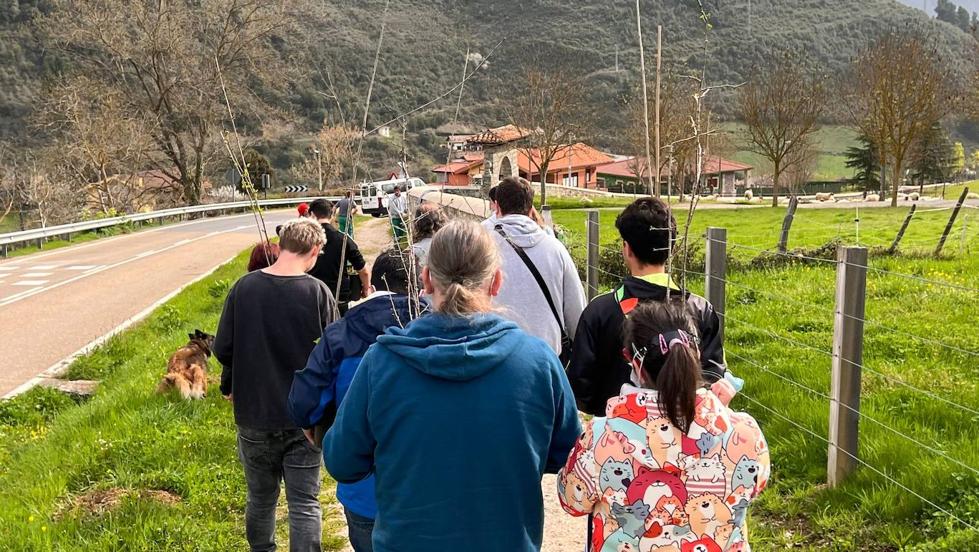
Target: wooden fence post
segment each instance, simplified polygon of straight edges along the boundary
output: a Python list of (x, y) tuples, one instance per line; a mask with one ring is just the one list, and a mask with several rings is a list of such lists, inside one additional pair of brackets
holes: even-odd
[(596, 210), (588, 210), (586, 222), (587, 228), (587, 272), (586, 276), (587, 284), (587, 292), (589, 301), (598, 295), (599, 285), (599, 273), (598, 269), (600, 262), (599, 247), (600, 231), (599, 220), (599, 212)]
[(936, 256), (940, 255), (944, 245), (964, 202), (966, 199), (969, 192), (969, 188), (965, 187), (958, 201), (953, 209), (952, 213), (934, 253)]
[(785, 253), (787, 249), (788, 236), (798, 204), (798, 197), (794, 195), (790, 198), (786, 214), (784, 218), (778, 244), (778, 252)]
[(913, 204), (910, 209), (901, 227), (892, 244), (887, 251), (891, 254), (895, 253), (916, 211), (917, 204)]
[(725, 323), (724, 316), (726, 309), (726, 250), (727, 240), (725, 228), (708, 227), (707, 232), (707, 238), (705, 262), (705, 292), (706, 298), (712, 305), (720, 320), (719, 337), (723, 339)]
[(858, 432), (860, 404), (863, 338), (863, 323), (865, 311), (868, 249), (860, 247), (841, 247), (839, 252), (836, 287), (836, 311), (834, 325), (829, 432), (828, 466), (827, 473), (828, 484), (832, 487), (837, 485), (858, 466)]

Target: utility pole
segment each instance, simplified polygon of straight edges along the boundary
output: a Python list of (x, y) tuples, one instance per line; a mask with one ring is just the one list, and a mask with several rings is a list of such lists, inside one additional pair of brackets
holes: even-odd
[(751, 3), (751, 0), (748, 0), (747, 3), (747, 15), (748, 31), (749, 39), (752, 31)]
[(319, 191), (323, 191), (323, 182), (322, 167), (321, 156), (322, 158), (321, 152), (318, 148), (314, 148), (313, 151), (317, 158), (318, 174), (318, 187)]
[(619, 49), (618, 45), (616, 45), (615, 58), (615, 72), (618, 73), (619, 71)]
[(661, 166), (660, 162), (661, 150), (661, 110), (660, 106), (661, 84), (662, 39), (662, 25), (657, 25), (657, 46), (656, 69), (655, 110), (655, 175), (656, 179), (654, 185), (656, 198), (661, 196)]

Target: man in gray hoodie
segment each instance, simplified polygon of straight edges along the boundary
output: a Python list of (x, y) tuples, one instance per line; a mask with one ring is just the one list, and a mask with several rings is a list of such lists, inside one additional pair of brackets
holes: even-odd
[[(572, 340), (586, 302), (583, 287), (575, 265), (564, 245), (543, 229), (529, 216), (533, 207), (534, 192), (529, 182), (523, 178), (509, 177), (502, 180), (495, 190), (499, 216), (492, 230), (503, 258), (504, 282), (494, 303), (503, 310), (502, 315), (513, 320), (528, 333), (542, 339), (558, 354), (562, 355), (562, 335), (566, 334)], [(530, 268), (516, 248), (521, 249), (540, 275), (553, 304), (553, 310)]]

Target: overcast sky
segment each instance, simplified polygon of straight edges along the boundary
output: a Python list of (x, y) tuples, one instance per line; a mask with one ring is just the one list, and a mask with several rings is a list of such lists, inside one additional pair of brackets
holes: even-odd
[[(932, 16), (936, 15), (934, 10), (938, 0), (896, 0), (903, 4), (921, 9), (924, 9), (927, 4), (927, 12)], [(979, 0), (952, 0), (952, 3), (966, 8), (971, 12), (979, 12)]]

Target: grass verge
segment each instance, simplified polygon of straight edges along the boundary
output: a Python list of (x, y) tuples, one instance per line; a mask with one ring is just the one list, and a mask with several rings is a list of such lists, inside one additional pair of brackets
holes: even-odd
[[(0, 402), (0, 532), (5, 550), (246, 550), (243, 525), (245, 482), (236, 454), (235, 429), (230, 405), (220, 397), (216, 385), (218, 368), (212, 360), (212, 386), (205, 401), (188, 402), (154, 392), (170, 352), (186, 342), (186, 334), (196, 328), (215, 329), (226, 292), (243, 271), (246, 260), (244, 253), (206, 278), (190, 286), (141, 323), (116, 336), (100, 348), (78, 359), (69, 369), (69, 377), (103, 380), (96, 396), (81, 404), (56, 392), (38, 388), (7, 402)], [(324, 481), (324, 549), (339, 550), (344, 542), (335, 535), (340, 524), (331, 513), (333, 484)]]

